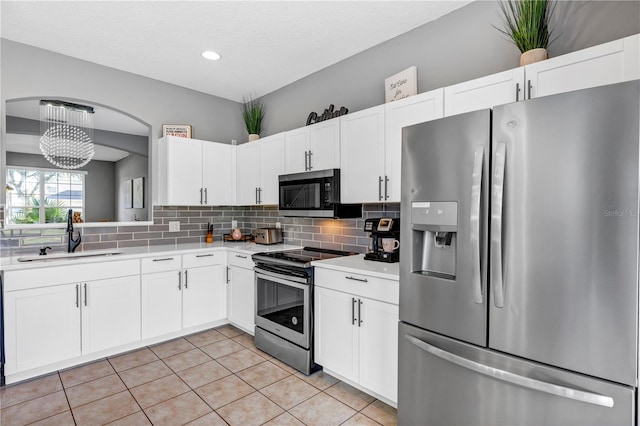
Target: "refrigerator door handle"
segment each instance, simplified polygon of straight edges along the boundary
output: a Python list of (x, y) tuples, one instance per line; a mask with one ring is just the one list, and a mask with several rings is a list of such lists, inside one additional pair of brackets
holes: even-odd
[(494, 303), (497, 308), (502, 308), (504, 305), (504, 288), (502, 258), (502, 238), (504, 182), (504, 177), (506, 158), (506, 144), (502, 142), (497, 144), (494, 162), (495, 164), (493, 178), (491, 217), (491, 277)]
[(472, 178), (470, 222), (470, 235), (472, 263), (472, 276), (473, 298), (474, 302), (482, 305), (483, 301), (480, 264), (481, 266), (480, 241), (480, 210), (484, 153), (484, 146), (478, 146), (475, 151)]
[(614, 401), (611, 397), (580, 390), (535, 379), (520, 375), (479, 363), (446, 351), (407, 334), (405, 334), (405, 339), (410, 343), (418, 348), (446, 361), (495, 379), (538, 391), (574, 400), (591, 404), (610, 408), (614, 406)]

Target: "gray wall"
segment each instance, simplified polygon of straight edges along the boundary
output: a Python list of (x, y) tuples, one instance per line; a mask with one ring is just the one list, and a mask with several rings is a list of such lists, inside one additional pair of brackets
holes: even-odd
[[(418, 92), (423, 92), (518, 67), (520, 53), (514, 44), (493, 27), (500, 25), (498, 4), (494, 1), (476, 1), (437, 20), (322, 70), (263, 97), (266, 110), (263, 136), (304, 126), (308, 115), (311, 111), (321, 112), (331, 104), (338, 108), (343, 105), (353, 112), (384, 103), (384, 79), (414, 64), (418, 69)], [(553, 23), (559, 38), (549, 47), (549, 55), (553, 57), (617, 39), (640, 32), (640, 1), (558, 1)]]
[(118, 161), (115, 168), (115, 183), (120, 189), (122, 181), (142, 177), (144, 178), (144, 208), (124, 208), (124, 194), (122, 190), (119, 191), (116, 200), (117, 221), (152, 220), (148, 215), (149, 196), (148, 185), (148, 176), (147, 169), (148, 157), (132, 154)]
[[(78, 170), (88, 171), (85, 180), (86, 191), (85, 192), (85, 201), (86, 205), (83, 217), (85, 221), (115, 220), (115, 191), (114, 187), (115, 171), (115, 164), (112, 162), (94, 160)], [(7, 165), (43, 168), (50, 169), (55, 168), (41, 155), (7, 152)]]

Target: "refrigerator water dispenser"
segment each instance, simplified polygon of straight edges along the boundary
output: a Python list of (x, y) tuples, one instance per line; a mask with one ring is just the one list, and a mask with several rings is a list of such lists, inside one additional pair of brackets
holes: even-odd
[(457, 202), (415, 202), (411, 204), (412, 252), (412, 272), (445, 279), (455, 280), (456, 274), (456, 247), (457, 225)]

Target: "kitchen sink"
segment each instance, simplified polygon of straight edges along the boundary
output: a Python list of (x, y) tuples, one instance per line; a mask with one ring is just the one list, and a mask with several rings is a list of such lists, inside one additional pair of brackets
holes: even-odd
[(41, 262), (63, 260), (70, 260), (91, 257), (100, 257), (116, 255), (121, 254), (120, 252), (97, 252), (93, 253), (74, 253), (54, 254), (38, 256), (25, 257), (21, 257), (17, 258), (17, 262)]

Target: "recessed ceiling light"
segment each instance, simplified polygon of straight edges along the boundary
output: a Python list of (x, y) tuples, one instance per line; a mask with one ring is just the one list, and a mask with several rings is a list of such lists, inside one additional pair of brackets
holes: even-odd
[(201, 53), (203, 57), (209, 60), (214, 60), (212, 61), (218, 60), (221, 58), (220, 54), (216, 53), (218, 52), (210, 51), (205, 51)]

